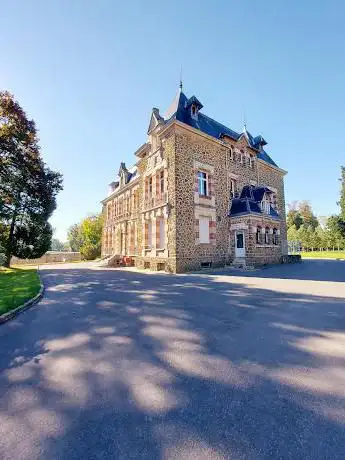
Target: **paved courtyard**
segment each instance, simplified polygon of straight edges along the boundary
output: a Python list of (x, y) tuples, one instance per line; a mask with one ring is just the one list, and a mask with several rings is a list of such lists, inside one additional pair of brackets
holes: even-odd
[(274, 267), (247, 273), (230, 271), (184, 275), (150, 274), (128, 271), (98, 269), (92, 264), (76, 264), (45, 267), (41, 272), (47, 292), (41, 302), (9, 323), (0, 326), (0, 456), (2, 460), (71, 459), (197, 459), (345, 459), (345, 261), (307, 261), (300, 265)]

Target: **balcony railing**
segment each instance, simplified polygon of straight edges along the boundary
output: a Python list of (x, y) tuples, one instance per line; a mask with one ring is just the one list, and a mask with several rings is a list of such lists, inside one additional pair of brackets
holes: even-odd
[(156, 195), (151, 196), (145, 199), (144, 204), (144, 208), (146, 209), (155, 207), (160, 206), (166, 204), (168, 200), (168, 196), (167, 192), (163, 192), (162, 194)]

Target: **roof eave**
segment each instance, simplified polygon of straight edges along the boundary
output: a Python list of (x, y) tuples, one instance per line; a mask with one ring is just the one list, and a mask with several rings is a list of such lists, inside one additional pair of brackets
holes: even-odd
[(288, 173), (287, 171), (282, 169), (277, 166), (271, 164), (266, 161), (261, 159), (262, 158), (257, 158), (257, 161), (276, 170), (280, 172), (284, 175), (286, 175)]

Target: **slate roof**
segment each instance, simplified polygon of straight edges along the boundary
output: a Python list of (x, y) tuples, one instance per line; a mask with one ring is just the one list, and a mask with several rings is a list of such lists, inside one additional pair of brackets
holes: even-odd
[(218, 139), (222, 138), (224, 136), (228, 136), (237, 141), (242, 135), (246, 136), (250, 145), (259, 151), (257, 157), (274, 166), (278, 166), (263, 148), (267, 143), (261, 135), (254, 137), (246, 130), (242, 133), (238, 133), (204, 114), (198, 111), (198, 119), (192, 118), (190, 112), (187, 108), (193, 103), (195, 103), (201, 108), (203, 107), (201, 103), (194, 95), (188, 99), (181, 89), (176, 95), (172, 103), (164, 115), (164, 119), (167, 121), (174, 119), (187, 124), (190, 126)]
[[(238, 217), (242, 215), (249, 215), (253, 214), (255, 215), (266, 216), (267, 214), (262, 211), (260, 204), (263, 198), (265, 193), (274, 193), (269, 189), (262, 186), (257, 187), (250, 185), (248, 185), (243, 187), (239, 198), (233, 198), (232, 201), (230, 210), (228, 214), (229, 217)], [(270, 207), (269, 217), (273, 218), (280, 219), (280, 216), (276, 210), (271, 206)]]

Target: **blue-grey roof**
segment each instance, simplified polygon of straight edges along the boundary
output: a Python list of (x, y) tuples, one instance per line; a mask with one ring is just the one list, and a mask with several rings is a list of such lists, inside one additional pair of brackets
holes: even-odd
[(263, 150), (263, 146), (267, 144), (264, 138), (260, 135), (254, 137), (246, 130), (242, 133), (238, 133), (204, 114), (198, 111), (198, 119), (192, 118), (188, 109), (191, 104), (195, 104), (202, 108), (202, 105), (198, 99), (193, 95), (189, 100), (181, 89), (177, 94), (164, 116), (165, 120), (175, 119), (203, 132), (218, 139), (227, 136), (237, 141), (241, 136), (245, 136), (251, 146), (259, 151), (257, 157), (274, 166), (278, 166), (267, 153)]
[[(243, 215), (249, 215), (253, 214), (257, 215), (266, 216), (266, 214), (262, 210), (260, 204), (263, 198), (265, 193), (273, 193), (271, 190), (265, 187), (261, 186), (258, 187), (250, 185), (245, 185), (242, 190), (239, 198), (233, 198), (228, 216), (233, 217), (237, 217)], [(269, 217), (273, 218), (280, 219), (280, 216), (276, 210), (271, 206), (270, 207)]]

